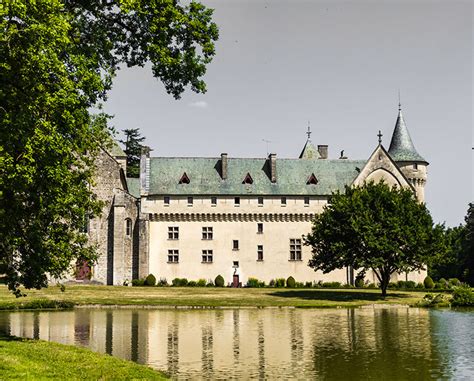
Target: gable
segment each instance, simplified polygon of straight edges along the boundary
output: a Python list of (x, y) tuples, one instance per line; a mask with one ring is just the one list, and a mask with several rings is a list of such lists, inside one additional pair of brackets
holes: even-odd
[(376, 182), (385, 181), (388, 185), (406, 188), (410, 188), (414, 191), (412, 186), (382, 145), (379, 145), (372, 154), (369, 159), (352, 184), (356, 186), (360, 186), (367, 182), (373, 181)]

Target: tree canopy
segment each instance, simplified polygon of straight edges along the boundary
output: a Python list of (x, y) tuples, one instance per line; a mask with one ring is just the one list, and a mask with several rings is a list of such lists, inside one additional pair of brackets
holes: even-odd
[(0, 273), (5, 274), (9, 288), (19, 296), (18, 286), (41, 288), (47, 284), (47, 275), (61, 277), (75, 259), (94, 259), (94, 250), (87, 245), (86, 237), (79, 232), (86, 215), (98, 215), (101, 206), (91, 192), (94, 171), (94, 154), (110, 143), (106, 114), (91, 115), (90, 109), (99, 109), (111, 87), (113, 78), (120, 65), (141, 66), (150, 61), (154, 76), (164, 84), (166, 91), (177, 99), (188, 86), (195, 92), (204, 92), (206, 88), (202, 78), (214, 54), (214, 43), (218, 36), (217, 26), (212, 22), (212, 11), (196, 1), (184, 6), (173, 0), (150, 1), (140, 0), (73, 0), (19, 0), (0, 2)]
[(311, 233), (305, 237), (305, 244), (312, 246), (312, 256), (308, 265), (315, 270), (321, 270), (325, 273), (348, 266), (364, 271), (372, 270), (378, 279), (383, 295), (386, 295), (386, 290), (392, 274), (396, 272), (408, 272), (422, 269), (433, 260), (435, 255), (442, 255), (445, 249), (443, 241), (443, 226), (434, 224), (426, 206), (417, 202), (412, 191), (407, 189), (390, 188), (386, 183), (369, 183), (359, 187), (346, 187), (345, 193), (335, 193), (331, 197), (323, 212), (315, 218)]
[(123, 130), (125, 136), (125, 140), (120, 140), (120, 143), (124, 144), (125, 148), (124, 151), (127, 156), (127, 177), (139, 177), (140, 169), (140, 162), (141, 150), (143, 146), (141, 143), (145, 140), (145, 137), (142, 137), (140, 133), (138, 127), (134, 129), (127, 129)]

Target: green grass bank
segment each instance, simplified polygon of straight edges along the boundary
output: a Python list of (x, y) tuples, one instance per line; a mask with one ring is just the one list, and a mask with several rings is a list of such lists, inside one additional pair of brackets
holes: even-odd
[(108, 355), (95, 353), (86, 349), (50, 342), (12, 337), (0, 337), (0, 379), (4, 380), (15, 379), (40, 380), (50, 379), (65, 380), (168, 380), (165, 375), (146, 366), (113, 357)]
[(123, 306), (128, 305), (134, 306), (177, 307), (205, 307), (209, 308), (228, 307), (294, 307), (317, 308), (346, 307), (357, 307), (374, 304), (405, 305), (414, 305), (422, 299), (426, 292), (390, 290), (386, 298), (382, 298), (380, 290), (376, 289), (302, 289), (268, 288), (255, 289), (249, 288), (236, 289), (228, 288), (196, 288), (174, 287), (137, 287), (74, 285), (66, 286), (64, 293), (57, 285), (41, 290), (26, 290), (27, 297), (15, 298), (3, 284), (0, 288), (0, 310), (25, 309), (70, 308), (83, 305)]

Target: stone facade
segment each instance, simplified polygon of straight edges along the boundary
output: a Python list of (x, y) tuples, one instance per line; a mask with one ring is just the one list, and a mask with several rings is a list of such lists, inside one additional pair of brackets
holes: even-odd
[[(164, 278), (170, 283), (173, 278), (201, 279), (210, 280), (221, 274), (227, 283), (245, 283), (251, 277), (268, 282), (272, 279), (292, 276), (298, 281), (337, 281), (343, 283), (353, 283), (355, 274), (350, 267), (328, 273), (314, 272), (307, 264), (311, 256), (311, 249), (303, 244), (303, 236), (309, 233), (314, 216), (321, 213), (333, 191), (343, 190), (345, 185), (360, 185), (367, 181), (384, 181), (388, 184), (412, 189), (419, 201), (423, 202), (428, 163), (416, 152), (400, 111), (388, 152), (380, 142), (368, 160), (349, 160), (342, 155), (338, 160), (328, 159), (328, 145), (314, 146), (309, 137), (298, 159), (277, 159), (275, 153), (260, 159), (234, 158), (225, 153), (215, 158), (164, 158), (150, 157), (149, 150), (144, 150), (141, 161), (140, 179), (126, 179), (124, 153), (117, 146), (109, 153), (104, 150), (98, 158), (98, 173), (94, 191), (105, 204), (102, 217), (91, 220), (89, 232), (92, 244), (97, 244), (100, 256), (92, 272), (93, 279), (102, 283), (120, 285), (152, 273), (157, 279)], [(423, 281), (426, 271), (407, 274), (395, 274), (393, 279)], [(367, 280), (375, 282), (375, 275), (367, 272)]]

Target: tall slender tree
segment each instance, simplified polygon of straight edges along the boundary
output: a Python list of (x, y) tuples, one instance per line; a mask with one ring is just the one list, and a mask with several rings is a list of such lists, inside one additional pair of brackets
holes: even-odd
[(214, 43), (218, 36), (217, 26), (212, 22), (212, 11), (195, 1), (182, 6), (177, 0), (148, 1), (142, 0), (16, 0), (0, 2), (0, 271), (5, 274), (9, 288), (20, 296), (19, 286), (39, 288), (47, 285), (48, 275), (60, 278), (76, 258), (93, 259), (93, 250), (87, 244), (85, 235), (80, 232), (84, 215), (96, 215), (101, 209), (90, 189), (93, 182), (94, 156), (110, 140), (105, 113), (94, 117), (89, 110), (98, 108), (105, 99), (119, 65), (141, 66), (150, 61), (153, 75), (162, 81), (167, 92), (178, 99), (187, 87), (196, 92), (204, 92), (206, 88), (202, 78), (214, 54)]
[(125, 135), (125, 140), (119, 140), (125, 147), (124, 151), (127, 156), (127, 177), (131, 177), (134, 178), (139, 177), (140, 169), (140, 160), (141, 150), (143, 146), (141, 143), (145, 140), (145, 137), (142, 137), (140, 133), (138, 128), (133, 129), (128, 129), (122, 130)]

